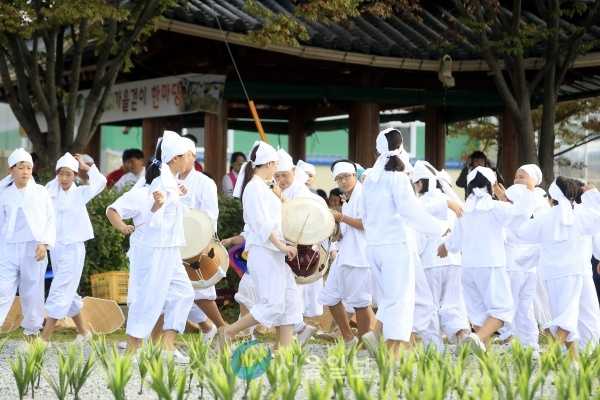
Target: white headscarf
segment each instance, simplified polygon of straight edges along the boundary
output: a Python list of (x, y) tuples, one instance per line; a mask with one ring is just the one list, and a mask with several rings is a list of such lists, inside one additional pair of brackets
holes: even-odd
[(297, 161), (297, 167), (302, 169), (309, 175), (316, 176), (316, 169), (314, 165), (309, 163), (302, 160)]
[[(265, 142), (261, 141), (256, 141), (251, 149), (248, 157), (248, 161), (243, 164), (238, 175), (233, 192), (233, 197), (241, 198), (243, 181), (245, 180), (245, 170), (248, 163), (254, 168), (257, 166), (266, 164), (270, 162), (277, 162), (279, 159), (278, 153), (272, 146)], [(256, 147), (257, 148), (254, 161), (252, 161), (250, 156)]]
[(530, 177), (534, 179), (536, 187), (537, 186), (538, 186), (542, 183), (543, 177), (541, 169), (537, 165), (533, 164), (525, 164), (518, 168), (526, 172)]
[(453, 200), (463, 205), (463, 202), (456, 192), (452, 186), (452, 180), (450, 176), (446, 170), (442, 169), (443, 170), (438, 171), (436, 175), (444, 193), (448, 196)]
[[(385, 135), (389, 132), (397, 129), (394, 128), (388, 128), (379, 133), (376, 139), (376, 150), (379, 155), (372, 168), (369, 172), (368, 179), (373, 181), (378, 182), (384, 170), (386, 164), (390, 157), (397, 156), (401, 158), (407, 168), (413, 169), (409, 162), (405, 162), (406, 157), (401, 157), (402, 153), (405, 153), (402, 146), (399, 147), (393, 150), (389, 150), (389, 147), (387, 139)], [(407, 174), (408, 170), (406, 170)]]
[(343, 174), (356, 174), (357, 171), (355, 165), (349, 162), (343, 161), (335, 163), (335, 164), (332, 171), (333, 178), (335, 179), (338, 175)]
[(186, 137), (182, 137), (182, 139), (186, 146), (187, 150), (187, 151), (192, 152), (192, 154), (196, 155), (197, 151), (197, 149), (196, 145), (193, 140), (190, 139)]
[(57, 160), (56, 165), (55, 171), (57, 171), (61, 168), (65, 167), (71, 170), (76, 173), (79, 171), (79, 162), (71, 153), (67, 152), (64, 155)]
[(293, 160), (289, 153), (283, 149), (279, 149), (278, 151), (277, 149), (278, 161), (278, 165), (276, 173), (277, 172), (285, 172), (292, 171), (294, 167)]
[(171, 131), (164, 131), (163, 133), (162, 140), (160, 144), (161, 148), (161, 157), (162, 163), (166, 164), (171, 161), (174, 157), (185, 154), (188, 150), (188, 146), (184, 140), (180, 135), (175, 132)]
[[(472, 192), (467, 199), (465, 207), (465, 212), (470, 212), (474, 210), (485, 211), (491, 210), (496, 205), (491, 195), (486, 188), (474, 188)], [(467, 174), (467, 186), (476, 176), (478, 172), (485, 177), (493, 186), (496, 182), (496, 175), (494, 171), (487, 167), (478, 166)]]
[(560, 213), (560, 217), (553, 228), (553, 236), (555, 240), (566, 240), (568, 237), (568, 232), (562, 228), (566, 226), (572, 226), (574, 223), (574, 214), (572, 202), (567, 198), (554, 180), (550, 185), (548, 191), (550, 197), (558, 202), (558, 206)]
[[(27, 151), (22, 148), (17, 148), (9, 155), (8, 160), (7, 159), (9, 168), (11, 168), (20, 162), (25, 162), (30, 163), (33, 167), (33, 160), (31, 156)], [(0, 192), (10, 185), (14, 180), (10, 174), (3, 178), (0, 182)]]
[(423, 160), (419, 160), (415, 162), (411, 178), (414, 183), (422, 179), (428, 180), (428, 191), (434, 191), (437, 186), (438, 179), (436, 175), (438, 171), (428, 162)]

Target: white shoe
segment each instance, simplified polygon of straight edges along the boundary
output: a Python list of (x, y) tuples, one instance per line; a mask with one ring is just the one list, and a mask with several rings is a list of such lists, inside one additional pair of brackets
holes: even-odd
[(479, 337), (479, 336), (474, 333), (470, 333), (464, 340), (463, 343), (471, 346), (474, 350), (478, 350), (482, 352), (486, 352), (486, 348), (484, 344)]
[(210, 344), (218, 332), (218, 330), (216, 326), (214, 325), (212, 325), (212, 327), (209, 331), (205, 333), (203, 331), (203, 335), (202, 335), (204, 343), (209, 344)]
[(87, 333), (83, 335), (79, 334), (76, 337), (73, 342), (73, 343), (78, 345), (82, 345), (89, 342), (93, 339), (93, 335), (92, 333), (88, 331)]
[(119, 341), (117, 344), (117, 348), (121, 350), (126, 350), (128, 346), (127, 341)]
[(300, 332), (298, 333), (297, 337), (298, 343), (299, 341), (300, 346), (302, 346), (316, 333), (317, 329), (317, 328), (311, 325), (305, 325), (304, 329)]
[(378, 351), (379, 345), (379, 337), (375, 332), (371, 331), (363, 335), (361, 339), (362, 343), (363, 343), (370, 354), (375, 357)]
[(172, 356), (175, 363), (175, 364), (182, 365), (186, 365), (190, 363), (190, 361), (189, 357), (177, 349), (176, 349), (171, 352), (167, 351), (164, 353), (166, 357)]

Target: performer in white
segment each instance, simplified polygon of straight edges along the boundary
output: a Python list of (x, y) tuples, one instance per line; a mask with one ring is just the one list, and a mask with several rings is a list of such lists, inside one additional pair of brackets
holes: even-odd
[(54, 247), (56, 232), (54, 209), (47, 189), (35, 182), (32, 176), (33, 162), (31, 155), (20, 147), (12, 152), (8, 159), (9, 175), (0, 181), (0, 325), (3, 324), (14, 300), (18, 288), (23, 315), (22, 325), (25, 335), (38, 335), (44, 320), (44, 278), (47, 265), (47, 250)]
[[(439, 350), (443, 350), (442, 333), (446, 335), (450, 340), (458, 339), (459, 342), (470, 333), (470, 327), (466, 312), (462, 291), (460, 254), (452, 253), (446, 258), (437, 257), (437, 250), (443, 240), (441, 236), (421, 234), (419, 238), (419, 250), (421, 262), (433, 297), (435, 318), (433, 320), (432, 329), (425, 332), (430, 337), (425, 337), (425, 343), (433, 343)], [(419, 199), (427, 211), (448, 229), (452, 229), (456, 220), (457, 216), (462, 216), (462, 206), (455, 196), (451, 197), (443, 191), (444, 187), (438, 177), (438, 172), (432, 165), (425, 161), (416, 161), (412, 176), (416, 192), (420, 195)], [(447, 190), (452, 191), (451, 187), (446, 186)]]
[[(70, 316), (75, 323), (78, 334), (75, 340), (80, 342), (91, 339), (91, 334), (86, 327), (80, 315), (82, 304), (81, 298), (77, 293), (84, 265), (86, 251), (84, 242), (94, 238), (92, 225), (86, 207), (87, 203), (100, 193), (105, 187), (107, 181), (95, 165), (88, 166), (79, 155), (73, 156), (67, 152), (57, 161), (55, 170), (57, 174), (55, 178), (46, 185), (54, 206), (56, 218), (56, 245), (50, 252), (54, 277), (51, 284), (49, 294), (45, 305), (47, 316), (42, 335), (43, 341), (49, 341), (57, 321)], [(85, 171), (88, 177), (88, 185), (76, 186), (75, 181), (79, 171)]]
[(273, 176), (277, 168), (278, 156), (277, 151), (267, 143), (258, 141), (252, 148), (249, 159), (237, 180), (234, 196), (242, 196), (246, 244), (249, 256), (247, 265), (256, 290), (257, 301), (248, 314), (232, 324), (219, 329), (221, 344), (230, 340), (239, 332), (259, 323), (267, 327), (277, 327), (277, 347), (287, 346), (293, 341), (293, 326), (302, 321), (302, 306), (299, 292), (293, 273), (285, 261), (285, 255), (293, 259), (297, 253), (296, 248), (285, 244), (281, 224), (281, 200), (269, 187), (268, 182), (272, 182)]
[(440, 246), (437, 254), (445, 258), (449, 252), (462, 252), (463, 287), (468, 316), (476, 331), (465, 338), (469, 343), (484, 352), (492, 335), (506, 323), (511, 323), (514, 313), (514, 304), (511, 293), (510, 282), (506, 269), (506, 256), (504, 244), (505, 228), (508, 224), (515, 224), (524, 221), (531, 216), (534, 206), (533, 187), (515, 204), (493, 200), (492, 195), (493, 187), (498, 189), (495, 172), (488, 167), (476, 167), (467, 175), (467, 190), (468, 196), (463, 216), (457, 220), (451, 233), (445, 244)]
[[(321, 197), (311, 192), (306, 183), (309, 178), (303, 169), (294, 166), (292, 157), (283, 149), (278, 149), (278, 166), (274, 176), (275, 181), (282, 192), (282, 201), (291, 200), (297, 198), (312, 198), (322, 203), (325, 208), (327, 205)], [(321, 316), (323, 313), (323, 306), (318, 300), (319, 293), (323, 286), (323, 279), (321, 278), (312, 283), (299, 285), (298, 286), (303, 306), (303, 316), (308, 318)], [(294, 331), (297, 335), (298, 341), (302, 345), (311, 338), (318, 329), (313, 326), (302, 322), (294, 327)]]
[(134, 228), (125, 224), (122, 218), (133, 218), (137, 226), (144, 226), (136, 239), (135, 254), (129, 256), (135, 266), (130, 286), (134, 291), (133, 298), (127, 299), (130, 303), (126, 331), (128, 338), (128, 351), (135, 352), (143, 339), (148, 337), (160, 316), (164, 312), (163, 341), (166, 350), (173, 354), (174, 360), (178, 363), (184, 364), (189, 362), (188, 358), (175, 349), (174, 343), (177, 332), (183, 333), (193, 301), (194, 292), (181, 259), (180, 249), (185, 243), (183, 228), (183, 205), (180, 197), (187, 192), (184, 186), (178, 186), (174, 175), (183, 171), (185, 164), (185, 154), (188, 149), (182, 138), (174, 132), (165, 131), (154, 159), (148, 167), (144, 183), (137, 183), (132, 190), (137, 192), (133, 195), (124, 195), (108, 208), (107, 216), (114, 227), (125, 233), (133, 232)]
[[(506, 231), (506, 239), (505, 243), (507, 262), (507, 269), (510, 280), (511, 290), (515, 308), (513, 323), (506, 323), (501, 330), (500, 340), (515, 337), (524, 345), (532, 347), (535, 352), (539, 351), (539, 332), (534, 311), (534, 301), (536, 296), (538, 279), (536, 271), (539, 260), (539, 245), (525, 243), (517, 238), (513, 228), (510, 224)], [(522, 197), (528, 195), (527, 188), (534, 188), (535, 206), (533, 217), (549, 208), (543, 189), (537, 187), (542, 181), (542, 173), (538, 166), (533, 164), (528, 164), (520, 167), (516, 172), (513, 186), (509, 187), (506, 191), (506, 200), (515, 203), (520, 203)]]
[[(188, 150), (185, 156), (186, 160), (184, 170), (178, 177), (188, 192), (182, 197), (182, 201), (186, 206), (203, 211), (208, 215), (212, 222), (214, 231), (217, 232), (217, 224), (219, 212), (218, 203), (217, 187), (215, 183), (212, 179), (195, 169), (196, 151), (196, 146), (194, 142), (187, 138), (182, 138), (187, 145)], [(215, 301), (217, 297), (215, 286), (204, 289), (195, 289), (195, 301), (189, 316), (189, 320), (196, 323), (199, 323), (204, 334), (203, 339), (210, 342), (217, 332), (217, 328), (226, 325)], [(209, 319), (213, 324), (208, 323)]]
[(350, 345), (359, 342), (351, 331), (345, 305), (355, 310), (358, 327), (358, 333), (360, 337), (370, 330), (374, 315), (371, 308), (372, 300), (372, 286), (371, 269), (367, 260), (366, 243), (361, 211), (361, 197), (363, 193), (362, 184), (357, 180), (355, 163), (345, 160), (335, 161), (331, 168), (334, 179), (345, 199), (341, 212), (333, 210), (335, 220), (340, 224), (341, 238), (337, 243), (337, 254), (319, 299), (324, 305), (328, 306), (345, 342)]
[(573, 358), (577, 355), (577, 342), (580, 337), (578, 326), (579, 322), (583, 288), (586, 272), (590, 267), (587, 261), (582, 260), (582, 252), (589, 256), (585, 236), (594, 235), (600, 232), (600, 193), (595, 189), (585, 186), (581, 205), (573, 208), (573, 203), (578, 194), (579, 189), (573, 180), (559, 176), (550, 186), (548, 192), (552, 200), (553, 206), (549, 211), (525, 222), (517, 231), (518, 237), (530, 243), (537, 243), (541, 245), (538, 271), (542, 277), (548, 293), (552, 321), (546, 326), (559, 341), (567, 346)]
[(408, 243), (406, 225), (411, 226), (417, 231), (434, 235), (442, 235), (442, 226), (428, 214), (417, 200), (409, 178), (403, 171), (405, 166), (399, 156), (401, 151), (402, 139), (401, 133), (393, 128), (379, 132), (376, 142), (376, 147), (379, 157), (365, 180), (361, 204), (362, 222), (366, 232), (368, 262), (371, 267), (375, 283), (378, 308), (376, 315), (378, 321), (376, 330), (363, 335), (362, 340), (371, 352), (375, 352), (381, 333), (392, 352), (397, 352), (400, 346), (408, 344), (413, 326), (415, 299), (415, 255)]

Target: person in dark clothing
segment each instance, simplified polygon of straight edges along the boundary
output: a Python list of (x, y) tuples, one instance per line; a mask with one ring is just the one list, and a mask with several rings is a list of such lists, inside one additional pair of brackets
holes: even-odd
[[(468, 173), (473, 169), (479, 166), (487, 167), (492, 169), (496, 174), (498, 183), (503, 185), (504, 183), (503, 179), (501, 175), (491, 163), (485, 154), (481, 151), (477, 150), (472, 153), (468, 158), (466, 163), (456, 181), (456, 186), (460, 187), (466, 190), (467, 183), (466, 181)], [(465, 200), (466, 198), (466, 192), (465, 194)]]
[(592, 258), (593, 279), (596, 288), (597, 296), (600, 302), (600, 267), (599, 262), (596, 258)]

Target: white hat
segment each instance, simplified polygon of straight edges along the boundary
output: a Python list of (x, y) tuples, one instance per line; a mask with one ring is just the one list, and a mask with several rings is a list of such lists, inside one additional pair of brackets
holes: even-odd
[(492, 185), (496, 184), (497, 179), (496, 174), (491, 168), (480, 166), (479, 166), (471, 170), (467, 176), (467, 184), (468, 184), (474, 179), (477, 174), (477, 173), (481, 173), (490, 183)]
[(27, 162), (31, 164), (33, 167), (33, 160), (31, 156), (27, 151), (22, 148), (18, 148), (12, 152), (8, 158), (8, 164), (9, 168), (11, 168), (20, 162)]
[(535, 180), (535, 185), (537, 186), (541, 184), (542, 183), (543, 175), (541, 169), (535, 164), (525, 164), (518, 168), (526, 172), (531, 178)]
[(174, 157), (185, 154), (188, 150), (188, 146), (180, 135), (175, 132), (171, 131), (164, 131), (162, 138), (161, 145), (161, 159), (163, 163), (167, 163), (171, 161)]
[(308, 174), (314, 176), (316, 175), (316, 169), (314, 165), (306, 162), (302, 160), (299, 160), (296, 166), (302, 169)]
[(68, 152), (67, 151), (64, 155), (57, 160), (56, 165), (55, 171), (58, 171), (59, 169), (64, 167), (69, 169), (76, 173), (78, 172), (79, 168), (79, 163), (77, 159), (72, 155)]
[(86, 154), (82, 154), (81, 156), (81, 160), (87, 165), (91, 165), (90, 166), (94, 164), (94, 160), (90, 155)]
[(334, 164), (332, 172), (333, 178), (335, 179), (338, 175), (346, 173), (349, 174), (355, 174), (357, 171), (355, 165), (349, 162), (345, 161), (341, 161)]
[(197, 152), (197, 148), (196, 145), (193, 140), (190, 139), (186, 137), (182, 137), (182, 139), (186, 146), (187, 150), (187, 151), (192, 152), (195, 156)]
[(243, 181), (245, 180), (245, 170), (248, 163), (249, 163), (254, 167), (272, 162), (277, 162), (279, 159), (279, 154), (272, 146), (265, 142), (261, 141), (256, 141), (252, 147), (249, 154), (251, 155), (256, 148), (254, 161), (249, 157), (247, 162), (242, 165), (240, 172), (236, 180), (236, 184), (233, 191), (233, 197), (241, 198)]
[[(429, 162), (422, 160), (417, 160), (415, 163), (411, 178), (414, 183), (422, 179), (436, 179), (437, 177), (436, 175), (437, 171)], [(431, 169), (433, 169), (433, 173)]]
[(283, 149), (279, 149), (278, 151), (277, 149), (278, 159), (278, 163), (277, 172), (284, 172), (291, 171), (294, 167), (293, 160), (291, 156)]

